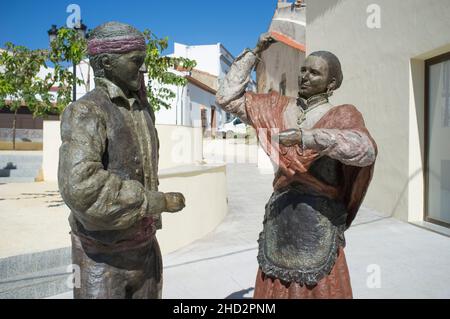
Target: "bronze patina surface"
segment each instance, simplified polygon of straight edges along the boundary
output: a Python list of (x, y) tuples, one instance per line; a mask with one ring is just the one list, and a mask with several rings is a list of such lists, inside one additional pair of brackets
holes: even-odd
[(154, 114), (146, 98), (142, 69), (145, 57), (145, 40), (143, 34), (131, 26), (116, 22), (108, 22), (93, 30), (88, 42), (88, 51), (95, 76), (96, 88), (67, 107), (61, 117), (61, 145), (58, 178), (59, 189), (66, 204), (71, 209), (70, 222), (71, 227), (73, 264), (80, 266), (81, 285), (74, 288), (74, 298), (160, 298), (162, 285), (162, 259), (155, 233), (161, 226), (161, 212), (178, 212), (185, 207), (183, 194), (177, 193), (163, 193), (158, 191), (158, 157), (159, 143)]
[(341, 86), (343, 79), (340, 61), (332, 52), (320, 51), (312, 53), (301, 67), (298, 97), (284, 96), (274, 91), (263, 95), (245, 91), (251, 72), (260, 59), (260, 55), (275, 41), (270, 34), (263, 34), (254, 50), (246, 50), (235, 60), (217, 93), (217, 102), (223, 109), (234, 114), (257, 130), (260, 143), (276, 167), (274, 183), (274, 192), (266, 206), (263, 230), (259, 238), (258, 271), (254, 298), (352, 298), (350, 279), (344, 253), (345, 241), (344, 232), (351, 224), (364, 197), (372, 177), (378, 147), (366, 128), (361, 113), (352, 105), (332, 105), (328, 99)]

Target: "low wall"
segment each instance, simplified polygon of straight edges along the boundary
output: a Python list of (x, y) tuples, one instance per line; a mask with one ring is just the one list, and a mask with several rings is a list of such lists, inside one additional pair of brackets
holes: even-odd
[[(4, 237), (13, 240), (0, 246), (0, 298), (41, 298), (69, 292), (68, 284), (72, 272), (70, 246), (69, 225), (67, 218), (69, 211), (65, 205), (54, 205), (50, 208), (48, 195), (38, 199), (33, 197), (40, 194), (57, 194), (57, 182), (46, 182), (44, 183), (16, 184), (0, 185), (0, 191), (7, 195), (4, 205), (10, 205), (1, 227)], [(160, 190), (167, 192), (183, 192), (187, 206), (180, 213), (163, 213), (163, 229), (156, 232), (163, 256), (173, 252), (201, 238), (211, 232), (221, 223), (227, 212), (226, 189), (226, 166), (190, 165), (160, 171)], [(31, 190), (33, 198), (23, 194), (24, 189)], [(50, 203), (59, 202), (58, 197), (52, 197)], [(21, 196), (26, 198), (20, 201), (11, 200)]]
[[(42, 129), (16, 129), (15, 150), (42, 150)], [(13, 150), (13, 129), (7, 128), (0, 128), (0, 150)]]
[[(202, 161), (203, 152), (202, 145), (202, 129), (183, 126), (169, 125), (156, 125), (160, 142), (160, 149), (159, 153), (160, 157), (159, 164), (159, 169), (169, 168), (186, 165)], [(57, 175), (59, 156), (59, 147), (61, 146), (60, 133), (60, 121), (44, 121), (43, 126), (43, 177), (45, 181), (57, 181)]]
[[(158, 134), (160, 141), (160, 153), (159, 168), (160, 190), (164, 192), (180, 192), (185, 195), (187, 207), (179, 214), (163, 214), (163, 229), (158, 232), (162, 252), (166, 254), (184, 246), (202, 237), (213, 230), (222, 220), (227, 212), (226, 193), (226, 167), (222, 165), (197, 165), (202, 159), (202, 133), (201, 128), (195, 128), (171, 125), (157, 125)], [(44, 121), (43, 128), (43, 141), (44, 145), (42, 170), (44, 182), (57, 182), (57, 175), (59, 156), (59, 148), (61, 144), (60, 135), (60, 121)]]
[(215, 229), (222, 221), (227, 213), (227, 200), (226, 167), (224, 164), (219, 166), (187, 166), (164, 170), (160, 173), (160, 186), (159, 190), (165, 192), (180, 192), (184, 194), (186, 201), (186, 206), (181, 212), (173, 214), (169, 213), (163, 213), (163, 228), (157, 232), (157, 237), (160, 244), (163, 255), (172, 252), (197, 240), (200, 239)]
[(42, 172), (44, 181), (57, 181), (57, 175), (59, 159), (59, 149), (61, 145), (60, 128), (60, 121), (43, 121), (43, 153)]
[(156, 125), (160, 142), (159, 157), (160, 155), (159, 166), (160, 169), (168, 168), (201, 162), (203, 157), (203, 143), (202, 128), (172, 125)]

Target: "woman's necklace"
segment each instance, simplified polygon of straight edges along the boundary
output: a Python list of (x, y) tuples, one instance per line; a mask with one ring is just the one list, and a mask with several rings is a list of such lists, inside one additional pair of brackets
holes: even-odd
[(298, 126), (300, 126), (306, 119), (306, 115), (313, 110), (319, 106), (329, 102), (329, 95), (326, 93), (322, 93), (311, 97), (305, 101), (301, 101), (304, 103), (299, 103), (300, 107), (300, 113), (298, 117), (297, 122)]

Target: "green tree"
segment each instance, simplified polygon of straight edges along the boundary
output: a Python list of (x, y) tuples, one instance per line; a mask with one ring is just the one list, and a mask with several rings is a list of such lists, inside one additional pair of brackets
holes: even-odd
[[(18, 46), (9, 42), (5, 44), (5, 49), (0, 56), (0, 108), (7, 108), (14, 113), (12, 126), (13, 134), (12, 142), (14, 150), (16, 146), (16, 134), (17, 112), (23, 106), (28, 108), (32, 113), (34, 117), (39, 116), (45, 117), (50, 114), (59, 114), (71, 101), (71, 94), (74, 81), (72, 74), (65, 65), (67, 61), (74, 61), (78, 64), (85, 54), (86, 41), (78, 37), (74, 30), (66, 29), (60, 29), (56, 40), (52, 42), (50, 50), (31, 50), (23, 46)], [(47, 62), (51, 62), (54, 66), (54, 72), (49, 71), (42, 77), (37, 76), (41, 70), (47, 69)], [(59, 87), (56, 96), (49, 92), (55, 86)], [(82, 82), (77, 79), (77, 84)]]
[(47, 57), (47, 52), (42, 50), (31, 50), (23, 46), (16, 46), (11, 43), (5, 43), (6, 50), (0, 54), (0, 108), (8, 108), (14, 112), (14, 116), (12, 125), (13, 133), (13, 149), (15, 149), (16, 123), (18, 110), (23, 106), (27, 106), (33, 112), (41, 108), (48, 103), (51, 103), (51, 95), (49, 92), (52, 84), (49, 82), (50, 76), (44, 79), (38, 78), (38, 73), (45, 64)]
[[(72, 89), (74, 85), (84, 85), (90, 90), (85, 80), (74, 79), (69, 67), (72, 63), (78, 64), (87, 57), (87, 43), (85, 39), (79, 36), (75, 30), (66, 28), (59, 28), (56, 39), (52, 41), (50, 50), (31, 50), (23, 46), (17, 46), (11, 43), (5, 43), (6, 50), (0, 54), (0, 108), (8, 108), (14, 112), (13, 129), (13, 146), (15, 150), (15, 139), (17, 111), (22, 106), (26, 106), (36, 116), (45, 117), (50, 114), (60, 114), (72, 99)], [(149, 80), (147, 84), (147, 91), (150, 104), (155, 111), (159, 110), (163, 107), (169, 109), (175, 94), (167, 85), (182, 86), (186, 85), (187, 81), (184, 76), (175, 74), (172, 69), (187, 71), (195, 67), (196, 61), (182, 58), (163, 56), (162, 52), (168, 48), (168, 38), (159, 38), (149, 30), (145, 30), (144, 35), (147, 41), (145, 64), (147, 68)], [(47, 67), (47, 61), (53, 65), (55, 71), (47, 73), (43, 78), (38, 77), (39, 71)], [(58, 87), (56, 96), (50, 93), (51, 87)]]
[(84, 81), (78, 78), (74, 78), (73, 74), (70, 70), (70, 65), (74, 64), (79, 65), (82, 60), (86, 58), (87, 48), (87, 42), (84, 37), (80, 37), (76, 30), (67, 28), (60, 28), (55, 39), (51, 43), (48, 55), (48, 61), (52, 63), (54, 67), (54, 71), (52, 77), (52, 82), (58, 86), (57, 96), (54, 105), (51, 106), (51, 109), (43, 109), (38, 115), (44, 115), (49, 113), (55, 113), (60, 114), (64, 109), (72, 100), (72, 90), (74, 85), (85, 85), (88, 80)]
[[(167, 85), (182, 86), (187, 84), (185, 77), (176, 74), (171, 70), (176, 69), (189, 70), (195, 67), (196, 62), (189, 59), (163, 56), (162, 53), (168, 48), (168, 38), (159, 38), (149, 30), (145, 30), (143, 33), (147, 41), (146, 46), (146, 55), (145, 64), (147, 69), (149, 80), (147, 84), (147, 91), (150, 104), (156, 112), (162, 107), (169, 109), (171, 101), (176, 95)], [(74, 61), (78, 64), (87, 57), (87, 41), (79, 37), (76, 31), (71, 29), (62, 28), (58, 30), (58, 34), (56, 40), (52, 42), (49, 59), (55, 66), (55, 80), (67, 84), (57, 92), (60, 98), (57, 104), (58, 112), (62, 112), (65, 106), (69, 104), (72, 86), (76, 84), (80, 85), (84, 83), (88, 91), (89, 87), (86, 82), (78, 79), (76, 83), (73, 83), (73, 75), (64, 66), (68, 63)]]

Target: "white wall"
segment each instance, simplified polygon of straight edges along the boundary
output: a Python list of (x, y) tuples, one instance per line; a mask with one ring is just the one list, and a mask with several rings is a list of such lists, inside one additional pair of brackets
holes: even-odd
[[(201, 127), (201, 113), (200, 115), (201, 106), (207, 107), (207, 119), (208, 123), (207, 127), (210, 128), (211, 126), (211, 106), (217, 106), (216, 105), (216, 99), (215, 95), (200, 88), (193, 84), (189, 83), (187, 87), (188, 102), (186, 106), (188, 115), (190, 111), (191, 115), (189, 119), (185, 124), (195, 127)], [(221, 111), (218, 107), (215, 107), (216, 113), (216, 119), (217, 127), (221, 127), (224, 123), (225, 116), (225, 112)], [(192, 110), (190, 107), (189, 103), (193, 104), (192, 105)]]
[(163, 254), (170, 253), (203, 237), (212, 231), (220, 224), (227, 214), (227, 203), (226, 166), (219, 166), (197, 171), (193, 168), (189, 168), (184, 172), (175, 172), (175, 174), (160, 174), (160, 191), (167, 192), (179, 192), (183, 193), (186, 199), (186, 207), (181, 212), (174, 214), (163, 213), (163, 229), (157, 232), (157, 236)]
[[(216, 106), (215, 95), (196, 86), (190, 83), (185, 87), (181, 87), (169, 86), (170, 89), (175, 92), (177, 96), (172, 101), (172, 107), (170, 110), (162, 109), (156, 113), (156, 124), (173, 124), (198, 127), (201, 127), (201, 115), (200, 110), (202, 105), (207, 108), (208, 124), (209, 128), (211, 125), (211, 106)], [(211, 74), (220, 78), (224, 76), (228, 71), (230, 67), (224, 60), (232, 62), (234, 57), (219, 43), (211, 45), (196, 45), (190, 46), (178, 43), (174, 43), (174, 52), (171, 56), (183, 57), (195, 60), (197, 63), (196, 69)], [(221, 128), (226, 121), (226, 113), (221, 109), (216, 107), (217, 121), (217, 127)]]
[(191, 59), (197, 61), (196, 69), (218, 76), (220, 75), (220, 48), (218, 44), (210, 45), (195, 45), (189, 46), (175, 42), (174, 47), (174, 55)]
[[(79, 63), (76, 68), (77, 78), (83, 81), (84, 83), (80, 85), (77, 85), (76, 93), (78, 99), (85, 95), (88, 92), (95, 88), (94, 78), (94, 74), (92, 69), (90, 66), (89, 61), (90, 60), (86, 59)], [(68, 68), (71, 73), (73, 69), (72, 66)]]
[(186, 87), (179, 87), (172, 85), (167, 85), (166, 87), (176, 93), (176, 97), (170, 101), (171, 108), (167, 109), (161, 107), (159, 111), (155, 112), (156, 124), (177, 125), (185, 125), (185, 122), (183, 118), (185, 116), (183, 112), (184, 106), (186, 102), (187, 96)]
[[(379, 151), (374, 178), (367, 195), (365, 204), (382, 212), (393, 215), (404, 220), (413, 220), (423, 217), (423, 137), (424, 79), (423, 66), (424, 60), (450, 50), (450, 0), (404, 0), (400, 1), (384, 0), (321, 0), (307, 1), (307, 28), (306, 41), (308, 53), (318, 50), (330, 50), (340, 58), (344, 75), (344, 83), (331, 100), (333, 104), (352, 103), (363, 113), (367, 126), (378, 144)], [(372, 29), (367, 26), (368, 17), (367, 8), (375, 2), (381, 10), (381, 28)]]
[(57, 177), (59, 160), (59, 149), (61, 145), (60, 126), (60, 121), (43, 121), (43, 160), (42, 165), (43, 181), (57, 181)]
[[(211, 127), (211, 106), (216, 106), (216, 99), (214, 94), (200, 88), (192, 83), (188, 83), (185, 87), (181, 87), (169, 86), (177, 95), (172, 102), (172, 107), (168, 110), (163, 108), (155, 114), (157, 124), (180, 125), (194, 127), (201, 127), (201, 107), (204, 106), (207, 110), (207, 115), (208, 127)], [(226, 113), (218, 107), (216, 107), (217, 127), (221, 127), (225, 123)]]
[[(203, 140), (201, 128), (196, 128), (171, 125), (157, 125), (158, 134), (160, 141), (160, 149), (159, 153), (160, 157), (159, 164), (160, 169), (170, 168), (192, 164), (202, 161), (203, 155)], [(44, 121), (43, 126), (43, 175), (44, 181), (57, 181), (57, 175), (59, 159), (59, 147), (61, 146), (60, 129), (60, 121)]]
[[(187, 206), (181, 213), (173, 214), (163, 214), (163, 228), (157, 234), (161, 247), (162, 253), (166, 254), (182, 247), (204, 236), (216, 228), (227, 214), (227, 204), (226, 167), (222, 165), (201, 165), (197, 162), (202, 160), (203, 153), (202, 146), (202, 136), (201, 129), (179, 126), (157, 125), (158, 134), (161, 142), (159, 167), (160, 192), (182, 192), (186, 199)], [(45, 182), (56, 182), (59, 158), (59, 148), (61, 144), (60, 135), (60, 121), (44, 121), (43, 177)]]
[(296, 97), (298, 93), (298, 78), (300, 74), (300, 68), (305, 58), (305, 54), (298, 50), (290, 47), (282, 43), (275, 43), (266, 51), (262, 55), (262, 60), (265, 62), (258, 64), (257, 71), (258, 92), (267, 93), (271, 89), (279, 92), (279, 87), (282, 79), (282, 75), (285, 74), (286, 78), (286, 96)]
[(203, 158), (203, 139), (202, 130), (199, 126), (195, 128), (177, 125), (157, 125), (158, 136), (160, 140), (159, 161), (159, 169), (171, 168), (201, 162)]

